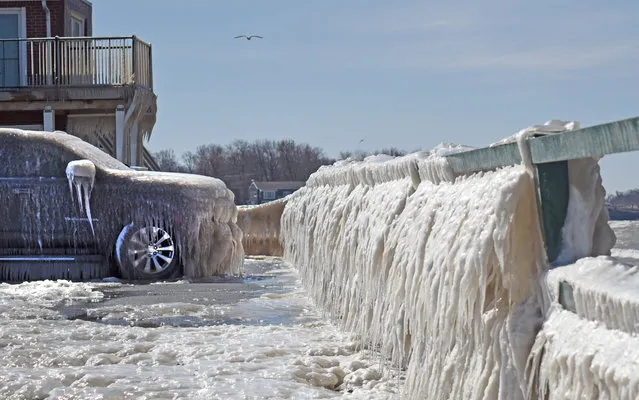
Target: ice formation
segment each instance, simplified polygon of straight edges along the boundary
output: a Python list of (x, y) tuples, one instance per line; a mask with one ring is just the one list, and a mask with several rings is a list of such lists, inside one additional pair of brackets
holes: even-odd
[(623, 264), (613, 258), (601, 256), (594, 258), (583, 258), (572, 264), (551, 269), (547, 274), (544, 293), (551, 305), (545, 312), (545, 321), (529, 357), (530, 387), (540, 398), (549, 399), (582, 398), (639, 399), (639, 337), (639, 271), (637, 267)]
[[(527, 153), (527, 138), (543, 129), (532, 127), (502, 142), (518, 141), (524, 164), (466, 176), (455, 176), (438, 151), (417, 153), (398, 158), (371, 158), (361, 162), (345, 161), (321, 168), (309, 178), (307, 185), (290, 198), (282, 214), (281, 233), (285, 257), (300, 269), (301, 276), (311, 295), (348, 329), (358, 333), (386, 359), (407, 370), (406, 395), (410, 398), (480, 398), (513, 399), (547, 397), (543, 387), (534, 383), (539, 376), (549, 377), (549, 365), (536, 362), (539, 349), (550, 346), (552, 341), (535, 340), (545, 318), (556, 320), (551, 310), (555, 307), (543, 279), (547, 264), (539, 221), (534, 172)], [(603, 192), (595, 160), (577, 160), (570, 164), (570, 210), (564, 232), (562, 255), (567, 262), (583, 256), (609, 254), (614, 242), (603, 207)], [(547, 134), (577, 127), (576, 123), (553, 122), (544, 126)], [(539, 334), (552, 337), (550, 325)]]
[(562, 249), (556, 262), (561, 265), (573, 262), (579, 258), (600, 255), (610, 255), (610, 250), (616, 241), (614, 233), (608, 224), (608, 213), (604, 206), (605, 191), (602, 185), (598, 162), (593, 159), (577, 159), (568, 161), (569, 181), (569, 203), (566, 218), (562, 232)]
[(258, 205), (248, 205), (238, 206), (238, 212), (237, 223), (243, 234), (242, 240), (244, 251), (246, 255), (259, 255), (282, 256), (283, 250), (280, 241), (280, 220), (285, 206), (291, 195), (281, 199)]
[(539, 363), (533, 383), (538, 387), (538, 399), (639, 399), (639, 340), (636, 335), (631, 335), (623, 331), (607, 329), (599, 323), (584, 319), (555, 305), (544, 323), (544, 329), (539, 333), (531, 358)]
[[(136, 187), (138, 193), (154, 193), (160, 197), (161, 201), (144, 201), (142, 196), (125, 196), (120, 200), (127, 210), (133, 210), (128, 220), (138, 224), (158, 226), (174, 234), (184, 274), (188, 276), (195, 277), (238, 273), (243, 262), (244, 252), (242, 245), (242, 232), (237, 223), (238, 212), (233, 194), (220, 179), (210, 177), (187, 174), (135, 171), (127, 170), (112, 172), (128, 181), (131, 188)], [(120, 218), (117, 214), (110, 217), (116, 220)]]
[(74, 196), (73, 189), (76, 188), (78, 202), (81, 213), (86, 209), (86, 215), (91, 227), (92, 233), (95, 235), (92, 216), (91, 217), (90, 197), (95, 181), (95, 173), (96, 175), (95, 165), (90, 160), (77, 160), (69, 162), (69, 163), (66, 169), (66, 174), (68, 181), (72, 201)]
[[(0, 180), (0, 200), (12, 206), (0, 209), (0, 220), (12, 222), (20, 233), (17, 246), (0, 234), (0, 251), (20, 249), (20, 253), (47, 255), (51, 248), (58, 252), (62, 246), (67, 254), (102, 254), (112, 260), (118, 236), (121, 230), (129, 224), (159, 226), (171, 234), (177, 246), (176, 250), (185, 274), (197, 277), (239, 272), (243, 260), (242, 233), (237, 224), (237, 211), (233, 194), (220, 179), (198, 175), (135, 171), (100, 150), (77, 137), (60, 132), (41, 132), (12, 129), (0, 129), (0, 161), (0, 176), (17, 177), (12, 180)], [(16, 196), (13, 192), (15, 184), (25, 178), (37, 178), (37, 184), (28, 187), (28, 196)], [(31, 270), (19, 270), (19, 276), (29, 279)], [(0, 275), (9, 272), (14, 266), (0, 270)], [(110, 272), (103, 269), (100, 277)], [(69, 202), (69, 189), (73, 198)]]

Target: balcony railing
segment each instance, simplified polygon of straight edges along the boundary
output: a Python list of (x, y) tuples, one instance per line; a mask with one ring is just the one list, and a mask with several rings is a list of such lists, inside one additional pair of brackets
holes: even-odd
[(0, 90), (8, 90), (26, 88), (75, 87), (100, 87), (141, 86), (149, 89), (153, 89), (152, 64), (152, 49), (150, 44), (132, 36), (130, 37), (67, 37), (12, 39), (0, 39)]

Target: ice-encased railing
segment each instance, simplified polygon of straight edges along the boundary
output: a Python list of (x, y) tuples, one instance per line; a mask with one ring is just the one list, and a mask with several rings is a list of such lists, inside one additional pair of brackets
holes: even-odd
[(639, 337), (639, 269), (635, 266), (625, 265), (610, 256), (580, 258), (576, 263), (554, 268), (548, 271), (545, 277), (544, 293), (550, 305), (545, 311), (545, 322), (537, 337), (529, 358), (530, 388), (541, 399), (588, 398), (628, 399), (639, 399)]
[(546, 279), (549, 295), (552, 301), (559, 302), (560, 283), (569, 284), (576, 314), (588, 320), (601, 322), (609, 329), (621, 330), (634, 335), (639, 335), (639, 267), (623, 264), (611, 257), (601, 256), (594, 258), (583, 258), (573, 264), (555, 268), (548, 271)]
[[(444, 155), (470, 149), (462, 146), (441, 146), (439, 150), (397, 158), (377, 157), (361, 162), (347, 160), (320, 169), (289, 202), (282, 217), (282, 236), (286, 257), (299, 267), (305, 283), (314, 298), (348, 329), (358, 332), (372, 346), (380, 349), (384, 358), (407, 369), (406, 395), (411, 398), (532, 398), (549, 396), (538, 377), (543, 374), (538, 357), (551, 342), (544, 340), (545, 331), (540, 332), (534, 352), (530, 352), (544, 317), (551, 318), (556, 305), (548, 295), (542, 273), (547, 265), (537, 208), (534, 180), (535, 170), (531, 163), (527, 142), (529, 135), (539, 132), (539, 127), (532, 127), (508, 139), (518, 143), (524, 165), (509, 167), (465, 177), (456, 176)], [(603, 204), (604, 192), (596, 159), (569, 160), (569, 207), (564, 227), (560, 263), (569, 263), (580, 257), (608, 254), (615, 241)], [(576, 124), (563, 124), (547, 135), (574, 128)]]
[(299, 267), (302, 279), (312, 296), (348, 329), (356, 331), (395, 365), (407, 368), (406, 394), (411, 398), (523, 398), (525, 391), (525, 363), (541, 319), (538, 278), (543, 266), (543, 247), (537, 219), (533, 180), (525, 167), (515, 166), (456, 180), (445, 159), (421, 154), (379, 163), (355, 163), (337, 166), (333, 176), (329, 166), (310, 178), (307, 186), (290, 199), (282, 217), (282, 233), (286, 257)]
[(554, 303), (537, 337), (530, 358), (530, 381), (531, 391), (537, 394), (533, 398), (554, 400), (559, 399), (639, 399), (639, 339), (636, 335), (614, 329), (608, 329), (599, 322), (586, 320)]

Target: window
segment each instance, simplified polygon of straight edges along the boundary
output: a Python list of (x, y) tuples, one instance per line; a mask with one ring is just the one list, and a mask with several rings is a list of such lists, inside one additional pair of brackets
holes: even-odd
[(71, 16), (71, 36), (76, 37), (86, 36), (85, 35), (85, 18), (77, 14), (73, 13)]
[(58, 177), (62, 178), (66, 177), (66, 166), (69, 161), (77, 158), (67, 150), (51, 143), (43, 143), (38, 141), (10, 138), (3, 138), (4, 142), (0, 152), (0, 159), (4, 160), (0, 165), (0, 176), (17, 178), (52, 177)]
[(276, 196), (276, 195), (275, 191), (270, 190), (268, 191), (263, 191), (262, 194), (262, 198), (265, 200), (274, 200)]
[[(26, 73), (26, 42), (10, 41), (4, 41), (0, 47), (0, 86), (11, 87), (23, 85)], [(26, 14), (23, 8), (0, 8), (0, 39), (14, 39), (26, 37)]]

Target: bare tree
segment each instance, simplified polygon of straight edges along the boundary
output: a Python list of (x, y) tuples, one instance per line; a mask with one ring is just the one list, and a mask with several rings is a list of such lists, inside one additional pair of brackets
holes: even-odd
[(197, 161), (195, 154), (193, 152), (187, 151), (182, 156), (183, 165), (184, 165), (186, 172), (191, 173), (195, 173)]
[(183, 172), (184, 167), (180, 164), (177, 158), (173, 149), (165, 149), (167, 150), (162, 150), (153, 154), (153, 156), (159, 167), (161, 171), (172, 172)]
[(252, 179), (259, 181), (278, 181), (285, 180), (304, 181), (322, 165), (331, 164), (334, 160), (327, 158), (322, 149), (305, 144), (297, 144), (294, 140), (287, 139), (279, 141), (265, 140), (259, 140), (251, 143), (244, 140), (237, 140), (224, 147), (213, 144), (198, 146), (194, 152), (185, 152), (179, 161), (172, 150), (165, 150), (157, 153), (156, 157), (163, 171), (179, 171), (214, 176), (224, 181), (229, 189), (235, 193), (237, 204), (244, 204), (248, 199), (248, 188)]

